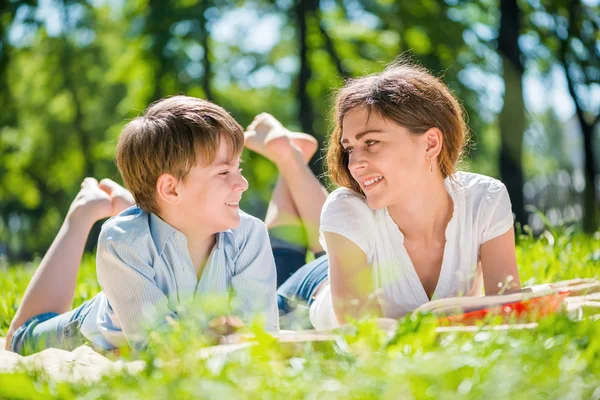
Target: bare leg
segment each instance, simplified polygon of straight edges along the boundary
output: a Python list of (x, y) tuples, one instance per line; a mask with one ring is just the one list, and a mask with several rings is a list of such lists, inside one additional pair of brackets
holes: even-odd
[(292, 225), (299, 220), (305, 229), (309, 249), (314, 252), (324, 251), (319, 242), (319, 225), (321, 210), (328, 193), (306, 164), (317, 150), (317, 141), (309, 135), (287, 131), (273, 116), (264, 113), (259, 115), (248, 128), (246, 135), (246, 146), (252, 150), (268, 158), (276, 164), (280, 173), (267, 213), (265, 222), (269, 228), (287, 225)]
[(276, 183), (273, 193), (268, 206), (265, 218), (265, 223), (268, 229), (272, 232), (276, 232), (276, 236), (281, 238), (288, 242), (304, 248), (308, 247), (306, 230), (294, 203), (286, 183), (282, 176), (279, 176)]
[(75, 291), (77, 274), (88, 235), (94, 223), (99, 220), (117, 214), (124, 209), (134, 204), (133, 198), (127, 190), (109, 179), (102, 180), (100, 184), (94, 178), (86, 178), (82, 184), (82, 188), (71, 205), (66, 217), (57, 235), (33, 276), (26, 290), (21, 303), (11, 323), (6, 340), (6, 348), (9, 348), (11, 339), (16, 329), (32, 317), (48, 312), (63, 313), (71, 308)]

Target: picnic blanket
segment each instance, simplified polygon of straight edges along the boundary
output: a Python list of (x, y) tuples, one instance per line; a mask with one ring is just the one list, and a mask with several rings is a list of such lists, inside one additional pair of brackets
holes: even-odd
[[(145, 366), (144, 361), (134, 361), (112, 360), (95, 351), (90, 346), (82, 346), (72, 351), (67, 351), (54, 348), (48, 349), (36, 354), (24, 357), (4, 349), (5, 338), (0, 338), (0, 373), (8, 373), (24, 369), (43, 369), (53, 379), (61, 381), (95, 381), (107, 374), (125, 370), (131, 373), (135, 373), (142, 370)], [(592, 279), (568, 281), (571, 292), (570, 296), (565, 299), (565, 307), (570, 312), (579, 312), (589, 316), (600, 317), (600, 282)], [(256, 341), (252, 337), (232, 335), (224, 339), (222, 344), (201, 349), (198, 355), (199, 359), (225, 355), (255, 345)], [(280, 342), (285, 343), (328, 341), (336, 340), (342, 337), (340, 332), (307, 330), (308, 331), (282, 331), (273, 336)], [(538, 326), (536, 322), (523, 324), (497, 325), (484, 327), (472, 326), (448, 326), (435, 328), (439, 334), (458, 332), (478, 332), (482, 330), (509, 330), (534, 329)], [(379, 326), (391, 337), (396, 330), (397, 324), (395, 320), (382, 318), (378, 322)]]

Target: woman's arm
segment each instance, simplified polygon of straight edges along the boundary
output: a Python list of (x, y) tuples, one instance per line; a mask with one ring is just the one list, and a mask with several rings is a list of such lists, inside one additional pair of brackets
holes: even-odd
[(504, 294), (520, 290), (521, 285), (516, 261), (514, 231), (511, 227), (508, 231), (482, 244), (480, 249), (480, 253), (485, 291), (486, 295), (498, 294), (504, 287)]
[(338, 322), (342, 324), (346, 322), (346, 317), (359, 318), (366, 315), (374, 317), (379, 317), (383, 315), (381, 307), (375, 294), (373, 281), (365, 252), (353, 242), (341, 235), (329, 232), (323, 233), (325, 239), (330, 265), (330, 284), (334, 309)]

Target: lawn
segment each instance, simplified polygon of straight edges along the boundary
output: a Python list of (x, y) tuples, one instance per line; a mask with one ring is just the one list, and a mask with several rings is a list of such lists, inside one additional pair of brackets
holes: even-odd
[[(593, 315), (560, 313), (542, 320), (536, 330), (436, 333), (437, 320), (431, 316), (401, 320), (395, 336), (390, 340), (370, 321), (358, 322), (337, 341), (294, 344), (279, 344), (256, 328), (259, 345), (229, 355), (199, 359), (195, 351), (206, 345), (199, 328), (203, 323), (174, 325), (171, 333), (154, 335), (150, 349), (140, 356), (146, 363), (146, 369), (136, 374), (121, 373), (90, 384), (69, 384), (52, 381), (41, 371), (26, 371), (14, 374), (0, 374), (0, 397), (43, 398), (186, 398), (192, 396), (207, 398), (284, 398), (288, 399), (369, 398), (398, 399), (425, 398), (448, 399), (464, 398), (507, 399), (600, 399), (600, 321)], [(583, 277), (600, 278), (600, 232), (591, 238), (568, 230), (550, 230), (538, 239), (524, 235), (519, 236), (517, 252), (521, 278), (526, 285)], [(5, 334), (13, 314), (35, 266), (35, 262), (24, 266), (0, 266), (0, 337)], [(96, 282), (93, 257), (87, 256), (80, 272), (75, 304), (93, 296), (99, 289)]]

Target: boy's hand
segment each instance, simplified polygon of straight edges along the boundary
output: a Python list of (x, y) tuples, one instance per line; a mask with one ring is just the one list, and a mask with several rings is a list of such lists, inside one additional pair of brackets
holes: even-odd
[(243, 322), (239, 317), (235, 316), (220, 316), (215, 318), (209, 322), (209, 328), (207, 334), (211, 336), (225, 336), (233, 334), (246, 325)]

